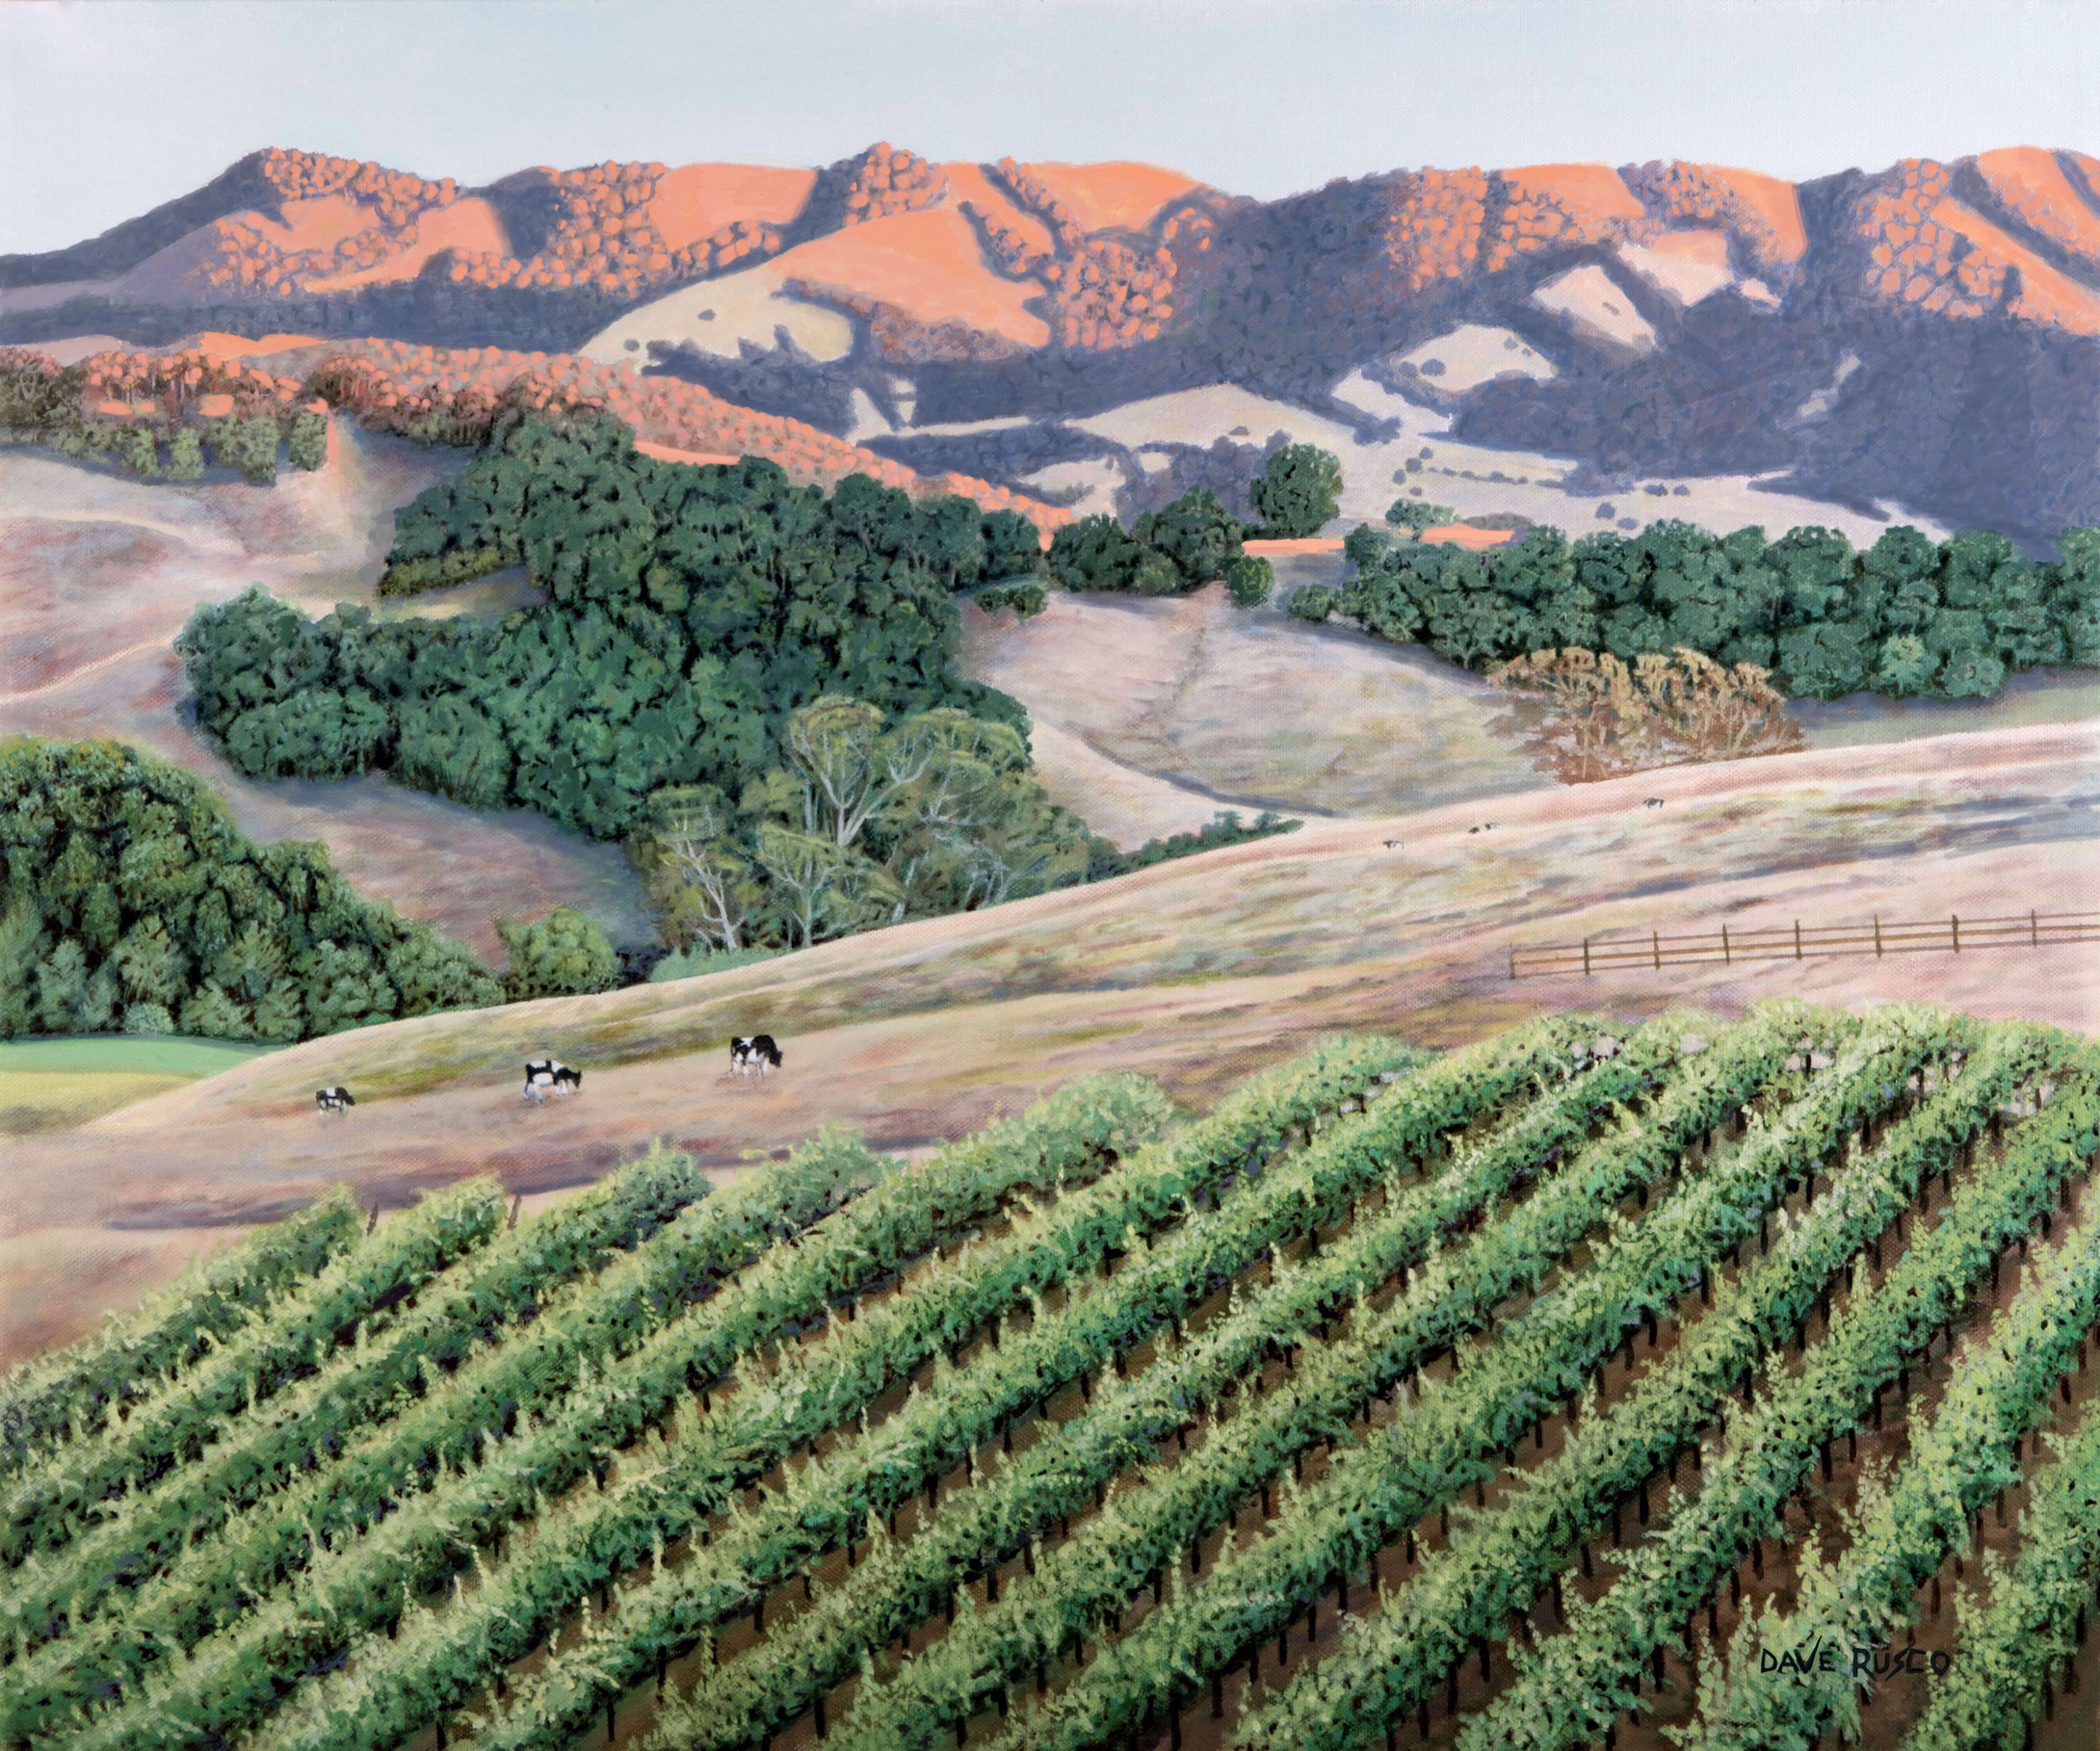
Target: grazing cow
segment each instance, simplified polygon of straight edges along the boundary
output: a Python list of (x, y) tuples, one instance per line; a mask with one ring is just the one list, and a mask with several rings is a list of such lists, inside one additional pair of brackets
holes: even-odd
[(1395, 849), (1400, 848), (1403, 842), (1397, 839), (1388, 839), (1383, 842), (1385, 849)]
[(783, 1061), (781, 1052), (771, 1034), (761, 1034), (754, 1036), (738, 1036), (732, 1040), (732, 1073), (741, 1076), (754, 1068), (762, 1078), (774, 1067), (779, 1067)]
[(550, 1092), (564, 1099), (570, 1092), (580, 1092), (581, 1072), (552, 1058), (546, 1060), (529, 1061), (525, 1067), (525, 1080), (522, 1095), (538, 1104)]
[(1650, 797), (1645, 799), (1643, 806), (1648, 809), (1655, 809), (1664, 806), (1664, 799), (1660, 797)]
[(346, 1088), (338, 1085), (319, 1089), (314, 1096), (317, 1111), (323, 1115), (333, 1114), (339, 1115), (356, 1103)]

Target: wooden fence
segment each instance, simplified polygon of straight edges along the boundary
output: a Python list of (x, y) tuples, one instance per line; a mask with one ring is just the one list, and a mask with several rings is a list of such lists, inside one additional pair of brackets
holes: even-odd
[(1934, 951), (1959, 953), (1997, 947), (2040, 948), (2100, 939), (2100, 913), (2044, 914), (2033, 911), (2022, 916), (1888, 923), (1877, 917), (1868, 924), (1816, 925), (1796, 921), (1789, 927), (1744, 930), (1723, 926), (1716, 932), (1667, 934), (1652, 930), (1644, 937), (1614, 932), (1567, 943), (1510, 948), (1509, 979), (1595, 973), (1635, 966), (1658, 971), (1675, 965), (1917, 953)]

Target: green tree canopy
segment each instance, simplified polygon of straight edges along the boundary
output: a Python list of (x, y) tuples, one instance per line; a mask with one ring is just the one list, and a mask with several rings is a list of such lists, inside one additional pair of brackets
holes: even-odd
[(658, 463), (634, 453), (631, 433), (616, 423), (522, 421), (479, 456), (456, 483), (426, 494), (401, 514), (393, 566), (443, 568), (463, 554), (524, 563), (551, 600), (496, 619), (382, 620), (349, 605), (315, 622), (259, 589), (196, 614), (179, 641), (203, 724), (220, 738), (236, 768), (257, 775), (340, 776), (376, 768), (479, 807), (526, 806), (595, 838), (618, 838), (642, 820), (650, 794), (667, 786), (712, 784), (730, 794), (784, 759), (781, 733), (792, 711), (827, 693), (847, 694), (887, 714), (953, 706), (1027, 733), (1018, 702), (958, 675), (952, 661), (960, 623), (953, 588), (977, 577), (996, 546), (1009, 563), (1035, 539), (1020, 518), (990, 526), (965, 499), (915, 502), (864, 477), (850, 477), (828, 497), (760, 459), (706, 469)]
[(1292, 444), (1270, 457), (1261, 476), (1250, 486), (1249, 501), (1256, 514), (1262, 518), (1264, 536), (1278, 538), (1296, 538), (1314, 536), (1337, 513), (1343, 480), (1339, 457), (1310, 444)]
[(237, 830), (223, 803), (196, 776), (124, 745), (20, 739), (0, 743), (0, 1034), (30, 1032), (185, 1032), (236, 1039), (296, 1040), (365, 1022), (501, 1002), (499, 985), (464, 948), (354, 893), (316, 844), (255, 845)]

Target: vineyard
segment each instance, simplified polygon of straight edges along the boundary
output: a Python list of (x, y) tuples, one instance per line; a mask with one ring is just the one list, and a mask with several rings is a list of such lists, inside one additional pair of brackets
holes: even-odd
[(1196, 1117), (1128, 1073), (1085, 1080), (909, 1164), (830, 1133), (721, 1189), (663, 1149), (530, 1219), (494, 1181), (465, 1181), (384, 1215), (335, 1197), (249, 1239), (136, 1313), (0, 1383), (0, 1742), (32, 1747), (736, 1751), (1362, 1746), (1796, 1748), (1857, 1740), (1913, 1751), (2081, 1743), (2078, 1662), (2100, 1576), (2100, 1426), (2087, 1368), (2100, 1304), (2100, 1050), (2072, 1034), (1906, 1006), (1846, 1014), (1786, 1002), (1729, 1025), (1679, 1013), (1631, 1029), (1562, 1014), (1437, 1058), (1377, 1037), (1336, 1040), (1264, 1071)]

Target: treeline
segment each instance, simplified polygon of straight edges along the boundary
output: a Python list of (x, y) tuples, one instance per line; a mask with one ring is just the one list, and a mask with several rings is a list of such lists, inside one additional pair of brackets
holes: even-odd
[(960, 623), (954, 593), (1010, 552), (1037, 553), (1032, 528), (957, 498), (916, 504), (900, 491), (849, 479), (834, 495), (791, 484), (779, 466), (755, 457), (716, 469), (658, 463), (635, 454), (631, 432), (615, 422), (524, 422), (481, 455), (454, 485), (433, 489), (401, 514), (388, 579), (439, 582), (463, 555), (521, 560), (552, 599), (495, 620), (378, 620), (364, 607), (343, 606), (317, 623), (259, 589), (196, 614), (179, 640), (202, 721), (244, 773), (333, 778), (376, 769), (479, 808), (528, 807), (591, 838), (617, 839), (643, 822), (650, 794), (666, 786), (711, 784), (728, 795), (783, 763), (787, 715), (824, 693), (843, 693), (896, 715), (951, 707), (1026, 734), (1026, 714), (1016, 700), (958, 676), (952, 659)]
[(1226, 510), (1213, 488), (1194, 486), (1163, 508), (1142, 513), (1127, 530), (1114, 515), (1089, 515), (1056, 532), (1047, 558), (1047, 570), (1060, 587), (1076, 591), (1115, 591), (1146, 595), (1174, 595), (1221, 579), (1235, 603), (1251, 607), (1267, 600), (1274, 583), (1271, 562), (1243, 552), (1247, 537), (1298, 538), (1314, 534), (1337, 513), (1342, 479), (1338, 458), (1312, 445), (1298, 444), (1273, 452), (1248, 489), (1248, 498), (1261, 522), (1258, 528), (1246, 527)]
[(1981, 697), (1994, 693), (2009, 674), (2042, 664), (2100, 665), (2100, 530), (2069, 530), (2060, 540), (2061, 563), (2033, 562), (1998, 534), (1969, 531), (1938, 543), (1906, 525), (1888, 529), (1865, 551), (1831, 530), (1799, 527), (1773, 540), (1754, 526), (1720, 536), (1681, 521), (1659, 521), (1629, 536), (1607, 531), (1576, 539), (1540, 526), (1509, 545), (1475, 553), (1364, 525), (1347, 539), (1347, 582), (1304, 604), (1309, 618), (1339, 611), (1380, 639), (1422, 642), (1448, 659), (1481, 671), (1536, 651), (1574, 648), (1633, 659), (1681, 649), (1767, 670), (1788, 696), (1836, 697), (1865, 690), (1893, 696)]
[(244, 397), (238, 406), (231, 391), (219, 396), (229, 411), (208, 416), (197, 410), (196, 396), (149, 400), (122, 417), (92, 411), (85, 398), (93, 390), (108, 387), (96, 380), (95, 359), (63, 369), (41, 354), (0, 349), (0, 432), (7, 440), (39, 444), (78, 459), (106, 462), (143, 478), (188, 482), (203, 479), (208, 462), (236, 470), (255, 484), (274, 483), (281, 457), (300, 470), (317, 470), (327, 458), (327, 415), (305, 407), (287, 409), (259, 397)]
[(198, 778), (139, 750), (113, 744), (15, 740), (0, 745), (0, 1038), (25, 1033), (172, 1032), (231, 1039), (293, 1041), (372, 1022), (503, 1001), (503, 988), (467, 950), (354, 892), (317, 844), (255, 845), (235, 827), (223, 805)]

